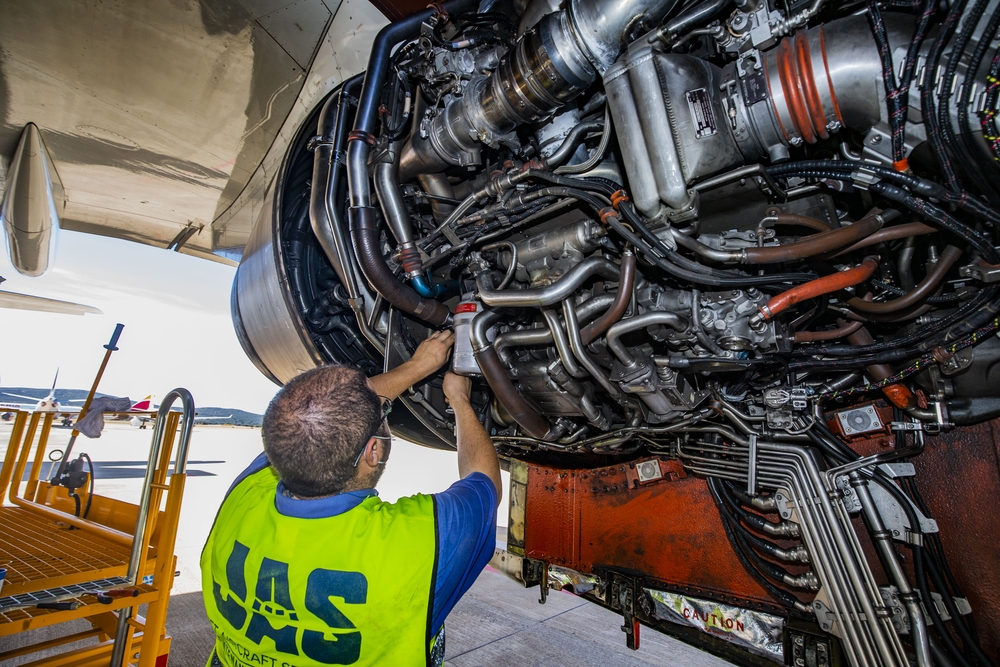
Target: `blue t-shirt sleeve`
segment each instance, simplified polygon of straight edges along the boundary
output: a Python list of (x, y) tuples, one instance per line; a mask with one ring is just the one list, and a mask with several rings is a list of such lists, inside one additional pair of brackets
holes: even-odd
[(468, 591), (480, 573), (493, 556), (496, 544), (497, 490), (489, 477), (482, 473), (476, 472), (455, 483), (444, 492), (434, 495), (437, 526), (437, 562), (432, 610), (431, 634), (437, 633), (449, 613), (464, 593)]

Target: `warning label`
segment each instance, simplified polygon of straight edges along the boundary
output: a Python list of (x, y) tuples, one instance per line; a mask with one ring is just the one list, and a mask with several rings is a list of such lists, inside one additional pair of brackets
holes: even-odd
[(697, 138), (702, 138), (713, 135), (717, 133), (717, 126), (711, 104), (711, 99), (704, 88), (698, 89), (686, 92), (686, 96), (691, 113), (692, 121), (695, 127)]

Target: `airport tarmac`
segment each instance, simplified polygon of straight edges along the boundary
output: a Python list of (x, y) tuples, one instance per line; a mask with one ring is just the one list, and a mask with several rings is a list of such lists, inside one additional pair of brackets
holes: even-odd
[[(627, 650), (619, 616), (566, 592), (551, 592), (545, 605), (538, 604), (538, 588), (525, 589), (503, 575), (487, 569), (458, 604), (446, 622), (447, 645), (446, 664), (461, 667), (480, 665), (521, 667), (559, 665), (616, 666), (681, 665), (696, 667), (722, 667), (730, 663), (643, 627), (640, 651)], [(170, 667), (201, 667), (215, 639), (203, 611), (198, 560), (216, 511), (231, 482), (262, 450), (259, 429), (198, 425), (192, 436), (187, 483), (176, 550), (180, 574), (176, 579), (166, 628), (174, 638)], [(134, 502), (141, 487), (152, 429), (141, 430), (120, 422), (109, 422), (100, 439), (79, 438), (73, 455), (86, 451), (96, 463), (96, 493)], [(441, 491), (458, 477), (454, 454), (430, 450), (397, 440), (380, 487), (381, 497), (391, 500), (412, 493)], [(90, 627), (82, 620), (74, 630), (71, 624), (0, 638), (0, 651)], [(53, 429), (48, 450), (62, 449), (69, 437), (70, 429)], [(8, 422), (0, 424), (0, 460), (5, 454), (11, 428)], [(11, 661), (10, 667), (27, 663), (28, 659)], [(498, 523), (507, 524), (505, 510)], [(41, 471), (48, 474), (48, 462)]]

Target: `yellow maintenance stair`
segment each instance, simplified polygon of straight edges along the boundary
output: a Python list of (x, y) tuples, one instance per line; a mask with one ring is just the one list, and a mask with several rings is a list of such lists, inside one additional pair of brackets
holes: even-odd
[[(7, 570), (0, 594), (0, 646), (4, 636), (78, 619), (88, 619), (92, 629), (0, 653), (0, 662), (45, 651), (49, 654), (67, 644), (93, 638), (82, 647), (31, 661), (31, 666), (166, 666), (171, 642), (164, 629), (176, 564), (174, 549), (186, 477), (186, 466), (195, 406), (188, 390), (176, 389), (165, 396), (157, 412), (131, 413), (127, 416), (155, 417), (155, 423), (145, 478), (138, 505), (88, 493), (86, 484), (78, 492), (79, 498), (71, 498), (66, 488), (38, 479), (55, 413), (17, 411), (0, 477), (0, 498), (6, 497), (0, 508), (0, 568)], [(177, 399), (181, 404), (180, 412), (169, 410)], [(140, 605), (148, 605), (145, 618), (138, 613)], [(25, 481), (29, 457), (33, 460)]]

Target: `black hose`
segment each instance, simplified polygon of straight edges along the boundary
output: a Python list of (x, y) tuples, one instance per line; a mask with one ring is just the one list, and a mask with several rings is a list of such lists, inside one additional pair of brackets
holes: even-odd
[[(372, 45), (364, 81), (364, 85), (358, 103), (358, 109), (354, 125), (355, 132), (374, 134), (380, 100), (383, 92), (391, 58), (391, 51), (399, 43), (417, 36), (422, 24), (438, 12), (435, 8), (427, 8), (386, 26), (379, 31)], [(476, 3), (471, 0), (446, 0), (442, 6), (451, 14), (457, 14), (475, 9)]]
[[(954, 150), (964, 166), (964, 173), (989, 200), (997, 202), (998, 194), (990, 181), (975, 168), (976, 160), (969, 154), (965, 147), (957, 142), (951, 119), (950, 99), (952, 94), (952, 86), (961, 60), (970, 39), (987, 7), (989, 0), (977, 0), (968, 13), (951, 51), (942, 79), (941, 90), (936, 120), (944, 136), (945, 144)], [(970, 71), (969, 76), (975, 76)]]
[(351, 207), (349, 211), (350, 229), (357, 257), (366, 278), (371, 282), (374, 289), (390, 303), (400, 309), (436, 326), (440, 326), (449, 321), (451, 315), (449, 309), (438, 301), (421, 297), (410, 287), (400, 282), (389, 268), (382, 254), (380, 239), (380, 230), (375, 218), (375, 209), (371, 207)]
[(575, 152), (580, 141), (585, 137), (587, 133), (598, 130), (604, 127), (603, 120), (581, 123), (572, 129), (561, 144), (550, 156), (545, 159), (545, 163), (547, 167), (552, 167), (560, 165), (572, 156)]
[(991, 37), (995, 35), (1000, 27), (1000, 5), (994, 10), (984, 31), (983, 31), (967, 67), (957, 108), (957, 112), (960, 135), (967, 154), (973, 158), (978, 166), (977, 171), (981, 169), (985, 173), (996, 173), (996, 163), (992, 160), (984, 159), (973, 137), (969, 116), (969, 109), (973, 87), (972, 82), (982, 63), (988, 48), (992, 42)]
[(1000, 225), (1000, 214), (969, 193), (961, 190), (954, 192), (934, 181), (895, 170), (881, 165), (834, 160), (805, 160), (795, 162), (785, 163), (768, 167), (768, 173), (775, 177), (804, 171), (829, 172), (844, 172), (844, 175), (823, 174), (822, 178), (832, 178), (837, 180), (852, 181), (846, 175), (862, 169), (873, 172), (881, 178), (907, 188), (916, 195), (934, 200), (943, 200), (953, 204), (986, 221), (993, 225)]
[(741, 564), (751, 577), (767, 591), (769, 595), (784, 606), (794, 608), (799, 601), (794, 595), (778, 587), (765, 577), (755, 566), (748, 557), (744, 550), (745, 544), (739, 541), (737, 532), (738, 528), (734, 529), (733, 525), (736, 521), (727, 510), (720, 496), (720, 492), (714, 486), (718, 481), (710, 477), (707, 481), (710, 493), (722, 519), (723, 527), (734, 551)]
[(922, 548), (918, 545), (911, 545), (913, 557), (915, 576), (921, 597), (924, 602), (923, 607), (930, 617), (932, 626), (934, 630), (942, 640), (945, 649), (951, 658), (964, 667), (972, 667), (958, 647), (945, 627), (943, 621), (938, 613), (930, 592), (929, 584), (925, 567), (925, 555)]
[[(934, 89), (937, 84), (936, 76), (926, 76), (920, 85), (921, 93), (921, 109), (928, 136), (932, 149), (945, 177), (945, 186), (950, 190), (957, 193), (960, 189), (956, 171), (946, 148), (937, 123), (937, 111), (934, 95)], [(941, 27), (937, 38), (927, 55), (924, 72), (937, 72), (940, 60), (947, 44), (952, 37), (968, 0), (956, 0)]]
[(955, 603), (954, 599), (949, 593), (938, 569), (932, 559), (928, 558), (925, 562), (926, 568), (935, 587), (938, 591), (952, 619), (953, 625), (962, 641), (965, 650), (972, 653), (975, 660), (984, 667), (996, 667), (992, 661), (973, 638), (966, 627)]

